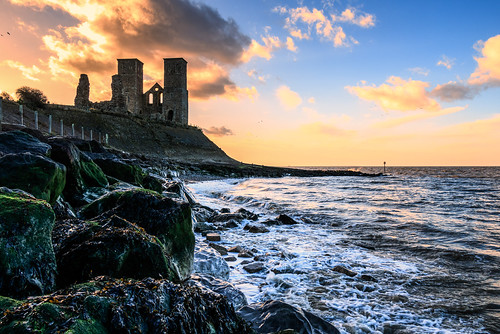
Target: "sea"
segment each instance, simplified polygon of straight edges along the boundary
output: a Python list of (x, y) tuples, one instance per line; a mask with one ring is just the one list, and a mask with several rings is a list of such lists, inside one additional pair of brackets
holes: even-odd
[[(238, 245), (253, 252), (264, 265), (265, 270), (250, 274), (243, 269), (242, 258), (229, 263), (231, 267), (230, 282), (245, 293), (249, 303), (280, 300), (305, 309), (331, 322), (343, 333), (500, 333), (500, 167), (387, 167), (385, 176), (376, 177), (296, 177), (229, 179), (194, 182), (187, 185), (199, 203), (217, 209), (227, 208), (232, 211), (243, 208), (259, 214), (258, 224), (284, 213), (293, 218), (300, 224), (292, 225), (267, 226), (268, 233), (251, 233), (243, 229), (247, 221), (237, 227), (220, 232), (222, 239), (220, 244), (229, 247)], [(383, 172), (380, 167), (330, 167), (334, 170), (348, 169), (371, 173)]]

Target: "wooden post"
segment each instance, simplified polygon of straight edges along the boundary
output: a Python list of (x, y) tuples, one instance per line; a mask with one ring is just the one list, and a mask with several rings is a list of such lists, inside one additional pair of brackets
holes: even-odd
[(72, 137), (75, 137), (75, 125), (73, 122), (71, 126), (72, 126)]
[(108, 145), (109, 143), (109, 138), (107, 132), (105, 135), (105, 144)]
[(101, 133), (100, 131), (98, 136), (99, 140), (99, 143), (101, 143)]
[(64, 130), (63, 119), (61, 119), (60, 122), (60, 135), (63, 136), (64, 136)]
[(24, 113), (23, 109), (23, 105), (19, 105), (20, 119), (20, 125), (24, 126), (22, 125), (24, 125), (24, 120), (23, 113)]
[(81, 139), (84, 140), (85, 139), (84, 134), (84, 128), (82, 125), (81, 130)]
[(3, 115), (3, 98), (0, 97), (0, 131), (2, 131), (2, 127)]
[(386, 162), (384, 161), (383, 165), (384, 163), (384, 170), (383, 172), (385, 175), (386, 171)]
[(52, 115), (49, 115), (49, 127), (48, 131), (50, 135), (52, 132)]
[(38, 111), (34, 111), (35, 125), (35, 129), (37, 130), (39, 129), (38, 118)]
[(93, 131), (91, 128), (90, 133), (90, 141), (94, 140), (93, 139)]

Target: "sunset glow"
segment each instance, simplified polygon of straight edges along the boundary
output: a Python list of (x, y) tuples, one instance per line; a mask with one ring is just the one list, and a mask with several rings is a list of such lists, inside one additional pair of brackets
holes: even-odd
[(116, 73), (116, 58), (138, 58), (144, 63), (145, 91), (156, 82), (163, 84), (163, 57), (183, 57), (188, 61), (189, 123), (205, 129), (205, 134), (234, 159), (250, 163), (286, 166), (295, 165), (381, 165), (385, 160), (390, 165), (500, 165), (500, 1), (487, 0), (475, 3), (450, 1), (431, 2), (381, 1), (236, 1), (130, 0), (115, 2), (100, 0), (0, 0), (0, 90), (13, 96), (17, 87), (28, 86), (41, 89), (52, 103), (73, 104), (79, 75), (86, 72), (90, 80), (92, 101), (108, 100), (111, 96), (111, 76)]

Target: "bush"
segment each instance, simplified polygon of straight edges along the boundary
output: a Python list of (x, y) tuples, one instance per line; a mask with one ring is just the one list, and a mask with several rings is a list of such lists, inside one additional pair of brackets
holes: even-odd
[(1, 98), (6, 101), (14, 101), (14, 100), (10, 94), (6, 92), (1, 92), (0, 94), (0, 98)]
[(18, 102), (27, 106), (31, 108), (44, 108), (45, 104), (48, 103), (47, 98), (42, 91), (30, 87), (24, 86), (16, 89), (16, 94), (18, 98)]

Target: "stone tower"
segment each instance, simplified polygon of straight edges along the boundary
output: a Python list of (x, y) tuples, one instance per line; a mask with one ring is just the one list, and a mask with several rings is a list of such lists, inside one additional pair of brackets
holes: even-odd
[(87, 74), (81, 74), (79, 80), (78, 86), (77, 87), (76, 96), (74, 101), (74, 105), (77, 107), (89, 108), (90, 104), (89, 98), (90, 90), (90, 85), (89, 80)]
[(118, 75), (120, 76), (122, 88), (122, 94), (125, 99), (125, 106), (127, 111), (134, 114), (138, 114), (142, 111), (143, 97), (143, 63), (137, 59), (118, 59)]
[(182, 58), (164, 58), (164, 89), (162, 109), (162, 113), (166, 120), (185, 125), (188, 125), (188, 102), (187, 79), (187, 62)]

